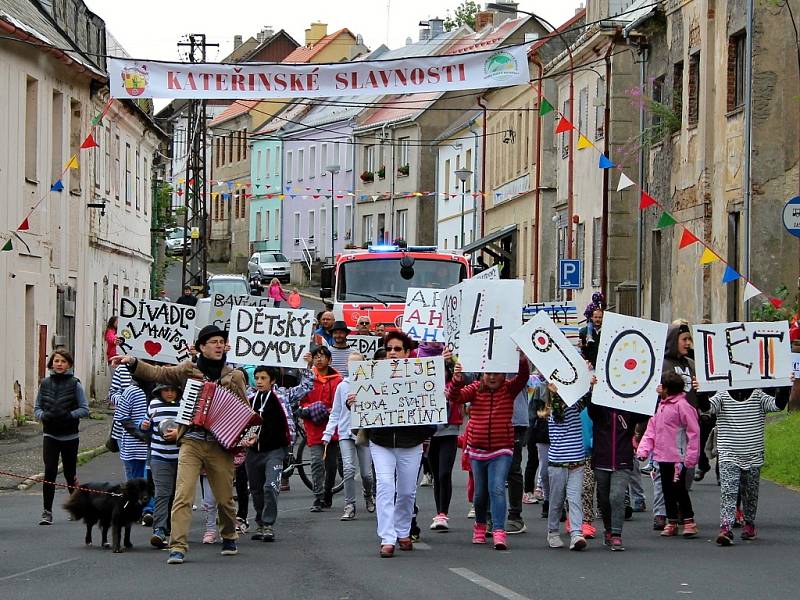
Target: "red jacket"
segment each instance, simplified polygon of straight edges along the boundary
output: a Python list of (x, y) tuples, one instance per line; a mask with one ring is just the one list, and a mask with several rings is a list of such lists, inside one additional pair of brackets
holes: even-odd
[(489, 451), (514, 448), (514, 429), (512, 425), (512, 419), (515, 398), (526, 385), (530, 373), (527, 359), (520, 359), (518, 374), (511, 380), (507, 380), (495, 391), (489, 391), (479, 380), (465, 387), (462, 381), (452, 380), (447, 389), (447, 399), (454, 404), (463, 404), (470, 403), (470, 419), (466, 434), (467, 445), (473, 448)]
[[(326, 405), (329, 413), (333, 406), (334, 397), (336, 388), (343, 379), (339, 372), (334, 369), (329, 367), (327, 375), (323, 376), (319, 374), (315, 367), (313, 371), (314, 375), (313, 389), (300, 401), (300, 406), (304, 408), (319, 401)], [(327, 425), (327, 419), (319, 424), (315, 424), (309, 419), (304, 419), (304, 425), (306, 433), (308, 446), (318, 445), (322, 444), (322, 437)]]

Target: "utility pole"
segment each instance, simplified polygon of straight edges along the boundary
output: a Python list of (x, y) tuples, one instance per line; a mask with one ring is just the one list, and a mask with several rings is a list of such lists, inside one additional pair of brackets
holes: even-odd
[[(185, 206), (184, 223), (185, 235), (190, 235), (190, 249), (183, 254), (182, 273), (182, 288), (188, 285), (196, 289), (201, 288), (203, 293), (207, 293), (207, 251), (209, 235), (206, 192), (207, 172), (206, 168), (207, 146), (207, 100), (191, 100), (188, 105), (187, 122), (187, 144), (188, 154), (186, 166), (184, 197)], [(211, 47), (219, 47), (217, 43), (207, 43), (205, 34), (190, 34), (187, 42), (178, 42), (178, 47), (188, 47), (189, 63), (206, 62), (206, 48)], [(200, 232), (197, 238), (191, 235), (194, 231)]]

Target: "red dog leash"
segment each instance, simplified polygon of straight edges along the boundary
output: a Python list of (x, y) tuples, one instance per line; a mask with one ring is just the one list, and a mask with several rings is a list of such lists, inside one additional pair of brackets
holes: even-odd
[(0, 470), (0, 475), (19, 479), (32, 481), (37, 483), (53, 485), (57, 487), (66, 488), (74, 490), (79, 490), (97, 494), (104, 494), (116, 497), (123, 497), (123, 494), (102, 490), (98, 490), (81, 486), (80, 485), (72, 486), (55, 482), (48, 481), (30, 476), (24, 476), (14, 473)]

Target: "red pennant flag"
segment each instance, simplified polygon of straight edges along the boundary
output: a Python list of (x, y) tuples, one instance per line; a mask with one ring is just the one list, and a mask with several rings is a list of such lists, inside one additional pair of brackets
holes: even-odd
[(770, 300), (771, 304), (776, 308), (774, 309), (779, 309), (782, 307), (783, 303), (782, 299), (776, 298), (771, 298)]
[(26, 217), (16, 230), (19, 231), (27, 231), (30, 229), (29, 224), (28, 218)]
[(88, 149), (100, 146), (95, 140), (91, 131), (83, 142), (80, 147), (82, 149)]
[(643, 190), (641, 194), (640, 205), (640, 209), (642, 210), (657, 204), (655, 199), (644, 191)]
[(575, 128), (569, 120), (562, 116), (557, 125), (555, 132), (557, 134), (559, 134), (568, 132)]
[(685, 228), (684, 228), (679, 244), (679, 249), (682, 249), (693, 244), (698, 242), (699, 240), (692, 232)]
[(194, 178), (190, 178), (187, 183), (188, 186), (190, 186), (194, 185)]

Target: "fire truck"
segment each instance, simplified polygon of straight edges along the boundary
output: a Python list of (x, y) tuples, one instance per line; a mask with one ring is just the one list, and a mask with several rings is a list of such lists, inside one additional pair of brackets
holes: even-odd
[(387, 329), (400, 328), (408, 288), (448, 288), (471, 276), (471, 268), (467, 259), (458, 251), (439, 250), (436, 246), (414, 246), (374, 245), (364, 249), (345, 250), (337, 256), (334, 265), (325, 265), (322, 270), (320, 295), (323, 299), (330, 298), (333, 304), (335, 319), (344, 321), (351, 329), (355, 329), (359, 316), (369, 316), (372, 326), (383, 323)]

